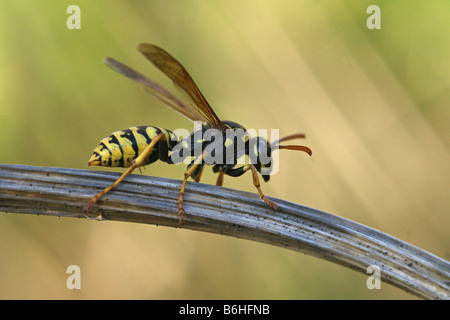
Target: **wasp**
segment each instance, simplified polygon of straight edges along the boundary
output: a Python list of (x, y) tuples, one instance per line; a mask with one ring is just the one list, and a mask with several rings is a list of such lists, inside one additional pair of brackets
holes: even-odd
[[(118, 61), (108, 57), (103, 61), (107, 66), (125, 76), (141, 84), (146, 91), (176, 111), (190, 120), (202, 124), (193, 130), (189, 136), (181, 140), (172, 131), (154, 126), (138, 126), (115, 132), (101, 141), (94, 151), (88, 162), (88, 166), (103, 166), (128, 168), (114, 183), (94, 196), (84, 209), (89, 210), (103, 196), (109, 192), (122, 182), (124, 178), (138, 168), (152, 163), (158, 160), (174, 165), (173, 156), (176, 152), (181, 159), (191, 159), (184, 176), (178, 199), (178, 214), (180, 224), (185, 224), (186, 218), (183, 203), (187, 180), (192, 178), (199, 183), (204, 165), (212, 165), (213, 172), (218, 174), (216, 185), (222, 186), (224, 175), (235, 177), (243, 175), (247, 171), (251, 172), (254, 185), (261, 199), (269, 206), (276, 210), (279, 206), (264, 195), (261, 189), (258, 172), (266, 182), (270, 180), (272, 151), (278, 149), (298, 150), (312, 155), (311, 149), (305, 146), (295, 145), (280, 145), (280, 142), (305, 137), (305, 135), (300, 133), (284, 137), (271, 144), (264, 137), (251, 137), (247, 134), (239, 135), (229, 135), (238, 131), (246, 133), (246, 129), (238, 123), (231, 121), (221, 121), (204, 97), (191, 77), (182, 64), (163, 49), (153, 44), (142, 43), (137, 46), (139, 51), (174, 83), (175, 87), (187, 96), (188, 103), (184, 103), (174, 95), (152, 80)], [(238, 154), (252, 156), (256, 160), (238, 167), (237, 160)], [(209, 129), (213, 132), (210, 139), (200, 139)], [(219, 148), (209, 148), (214, 141), (220, 141)], [(230, 162), (224, 155), (235, 155)], [(215, 156), (215, 162), (207, 161), (210, 156)], [(262, 155), (266, 156), (268, 160), (262, 162)], [(192, 150), (200, 150), (197, 154)]]

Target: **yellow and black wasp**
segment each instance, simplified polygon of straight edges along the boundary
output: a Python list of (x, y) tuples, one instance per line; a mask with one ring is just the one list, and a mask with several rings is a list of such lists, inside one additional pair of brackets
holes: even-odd
[[(213, 171), (218, 174), (216, 185), (222, 185), (224, 174), (235, 177), (240, 176), (246, 172), (251, 171), (254, 185), (261, 199), (273, 209), (279, 208), (274, 202), (265, 197), (260, 187), (258, 171), (265, 181), (269, 181), (270, 173), (271, 154), (273, 149), (286, 149), (303, 151), (311, 155), (311, 151), (307, 146), (291, 145), (279, 145), (280, 142), (298, 138), (305, 138), (304, 134), (294, 134), (280, 139), (272, 145), (265, 139), (261, 137), (251, 137), (247, 134), (241, 135), (228, 135), (239, 130), (246, 132), (244, 127), (232, 121), (221, 121), (206, 100), (189, 74), (179, 62), (163, 49), (155, 45), (143, 43), (138, 46), (138, 50), (159, 69), (172, 80), (175, 86), (187, 95), (190, 101), (189, 105), (184, 103), (152, 80), (112, 58), (105, 58), (105, 64), (114, 70), (142, 84), (145, 90), (187, 118), (195, 122), (199, 120), (202, 124), (191, 132), (190, 136), (180, 141), (172, 131), (154, 126), (138, 126), (115, 132), (101, 141), (88, 162), (89, 166), (128, 167), (128, 169), (111, 185), (93, 197), (86, 207), (87, 211), (104, 195), (113, 189), (129, 174), (136, 168), (150, 164), (158, 160), (173, 164), (173, 156), (178, 147), (178, 155), (182, 158), (190, 157), (191, 161), (185, 172), (178, 200), (178, 213), (181, 225), (185, 223), (185, 215), (183, 203), (187, 180), (191, 177), (198, 182), (205, 164), (213, 166)], [(256, 161), (237, 167), (238, 153), (253, 157)], [(202, 137), (208, 129), (213, 129), (212, 139), (198, 139), (198, 133)], [(214, 141), (221, 141), (220, 149), (208, 149)], [(221, 161), (212, 162), (207, 160), (208, 156), (217, 156)], [(229, 154), (230, 149), (233, 156), (231, 161), (226, 161), (225, 154)], [(269, 160), (261, 161), (263, 154)], [(197, 155), (192, 150), (201, 150)]]

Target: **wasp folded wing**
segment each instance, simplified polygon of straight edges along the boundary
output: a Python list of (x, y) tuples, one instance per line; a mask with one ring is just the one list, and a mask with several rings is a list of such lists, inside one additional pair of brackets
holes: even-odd
[(143, 85), (144, 90), (145, 90), (166, 104), (173, 109), (192, 121), (200, 121), (204, 122), (208, 120), (196, 110), (191, 107), (184, 104), (177, 98), (155, 82), (136, 71), (116, 60), (112, 58), (108, 57), (104, 59), (104, 63), (109, 67), (114, 70), (131, 79), (138, 82)]
[(206, 118), (208, 123), (214, 127), (225, 128), (224, 124), (220, 120), (208, 103), (187, 71), (178, 61), (167, 52), (158, 46), (146, 43), (140, 43), (137, 49), (150, 61), (173, 81), (176, 87), (177, 87), (186, 93), (193, 103), (193, 107)]

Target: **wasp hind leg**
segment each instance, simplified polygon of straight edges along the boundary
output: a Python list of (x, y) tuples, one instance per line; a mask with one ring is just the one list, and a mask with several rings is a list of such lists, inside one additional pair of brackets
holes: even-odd
[[(135, 169), (143, 165), (144, 161), (149, 157), (155, 146), (158, 142), (162, 140), (164, 141), (166, 139), (165, 134), (161, 133), (154, 137), (151, 142), (137, 158), (133, 160), (132, 164), (115, 182), (105, 189), (94, 196), (90, 201), (84, 208), (87, 211), (89, 211), (91, 207), (97, 203), (100, 198), (109, 192), (122, 182), (123, 179)], [(101, 220), (102, 218), (101, 213), (97, 219)]]

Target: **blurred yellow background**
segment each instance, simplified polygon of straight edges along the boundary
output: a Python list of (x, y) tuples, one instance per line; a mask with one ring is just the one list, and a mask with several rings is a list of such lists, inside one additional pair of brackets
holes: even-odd
[[(302, 0), (266, 1), (155, 1), (52, 1), (0, 1), (0, 163), (80, 168), (84, 169), (94, 147), (112, 132), (136, 125), (155, 125), (170, 129), (192, 128), (192, 124), (141, 90), (140, 86), (107, 68), (101, 61), (106, 56), (111, 56), (148, 75), (174, 92), (170, 82), (136, 51), (139, 42), (155, 43), (173, 54), (189, 71), (220, 118), (239, 122), (248, 128), (279, 128), (281, 136), (297, 132), (307, 133), (307, 139), (301, 142), (313, 149), (313, 156), (287, 151), (280, 153), (281, 169), (262, 189), (266, 194), (326, 211), (378, 229), (449, 260), (450, 171), (449, 141), (450, 29), (448, 1), (324, 1)], [(185, 230), (133, 224), (2, 213), (0, 217), (0, 298), (129, 299), (410, 299), (415, 297), (387, 284), (380, 290), (367, 290), (365, 275), (319, 259), (283, 249), (249, 241)], [(157, 163), (145, 169), (144, 174), (181, 179), (184, 167)], [(66, 8), (74, 3), (81, 8), (81, 30), (68, 30)], [(369, 30), (366, 25), (368, 6), (373, 4), (381, 7), (381, 30)], [(81, 267), (81, 290), (68, 290), (66, 268), (73, 264)], [(239, 178), (226, 178), (224, 186), (254, 192), (250, 174)], [(206, 169), (202, 178), (205, 183), (214, 183), (216, 177)]]

